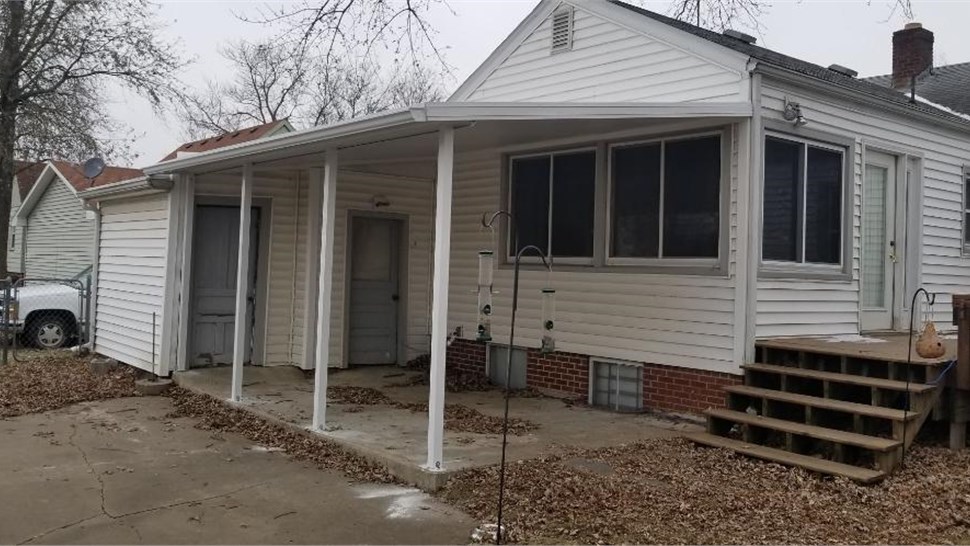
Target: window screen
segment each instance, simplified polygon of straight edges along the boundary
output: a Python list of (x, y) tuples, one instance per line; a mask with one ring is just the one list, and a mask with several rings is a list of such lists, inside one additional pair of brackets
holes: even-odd
[(583, 151), (511, 159), (510, 190), (513, 210), (518, 230), (519, 249), (513, 249), (513, 243), (510, 239), (510, 255), (525, 246), (534, 245), (547, 254), (551, 243), (553, 256), (566, 257), (592, 257), (596, 168), (596, 156), (594, 151)]
[(612, 187), (611, 230), (611, 255), (617, 257), (655, 258), (660, 257), (693, 258), (717, 258), (719, 244), (721, 165), (720, 135), (704, 137), (613, 148), (611, 158)]
[(814, 146), (810, 144), (773, 137), (766, 137), (765, 154), (763, 209), (763, 260), (838, 265), (842, 255), (844, 151)]

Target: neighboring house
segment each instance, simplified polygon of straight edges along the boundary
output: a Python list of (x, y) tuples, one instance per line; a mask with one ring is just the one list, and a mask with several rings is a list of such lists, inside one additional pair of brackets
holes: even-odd
[[(95, 250), (95, 218), (93, 212), (87, 210), (78, 195), (79, 191), (110, 184), (141, 175), (141, 171), (127, 168), (107, 166), (101, 174), (92, 180), (84, 176), (82, 166), (59, 160), (42, 162), (43, 168), (17, 210), (15, 219), (20, 241), (20, 270), (27, 278), (72, 278), (93, 265)], [(11, 263), (11, 270), (17, 267)]]
[(37, 162), (15, 161), (15, 167), (14, 182), (11, 193), (10, 221), (8, 237), (8, 270), (17, 273), (23, 273), (23, 240), (24, 228), (17, 224), (16, 216), (23, 199), (30, 191), (39, 176), (46, 166), (44, 162)]
[[(83, 198), (97, 204), (103, 221), (94, 350), (160, 375), (210, 364), (233, 363), (232, 398), (241, 396), (243, 363), (302, 367), (403, 363), (418, 354), (430, 353), (432, 373), (428, 468), (440, 469), (445, 355), (451, 367), (490, 372), (508, 337), (512, 290), (510, 229), (482, 230), (482, 215), (508, 208), (517, 217), (518, 241), (550, 252), (555, 265), (549, 274), (532, 257), (523, 268), (516, 342), (523, 383), (580, 396), (595, 391), (602, 376), (629, 378), (633, 401), (655, 409), (695, 411), (724, 403), (720, 386), (737, 383), (759, 339), (906, 329), (909, 297), (919, 285), (939, 294), (933, 318), (948, 329), (950, 294), (970, 291), (970, 248), (964, 236), (966, 166), (970, 164), (970, 119), (863, 79), (839, 65), (826, 68), (759, 47), (753, 38), (737, 33), (715, 33), (619, 2), (543, 0), (446, 103), (432, 103), (163, 161), (145, 169), (145, 179), (84, 191)], [(495, 252), (492, 343), (477, 341), (479, 251)], [(542, 287), (556, 289), (555, 354), (542, 354)], [(326, 373), (318, 373), (314, 428), (324, 426)], [(897, 57), (916, 54), (898, 44)]]

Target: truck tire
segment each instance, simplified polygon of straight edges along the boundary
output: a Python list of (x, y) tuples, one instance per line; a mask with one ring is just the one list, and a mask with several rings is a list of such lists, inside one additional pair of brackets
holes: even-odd
[(54, 315), (32, 320), (29, 325), (27, 333), (27, 338), (28, 342), (36, 347), (43, 349), (57, 349), (63, 347), (68, 343), (70, 336), (70, 331), (68, 323), (63, 317)]

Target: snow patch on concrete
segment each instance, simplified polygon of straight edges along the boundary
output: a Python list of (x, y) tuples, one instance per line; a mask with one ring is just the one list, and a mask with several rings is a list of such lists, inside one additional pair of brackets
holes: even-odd
[(427, 509), (426, 503), (428, 499), (427, 495), (417, 488), (406, 488), (394, 486), (358, 486), (356, 490), (358, 499), (388, 499), (385, 515), (388, 519), (402, 519), (409, 518), (422, 511)]

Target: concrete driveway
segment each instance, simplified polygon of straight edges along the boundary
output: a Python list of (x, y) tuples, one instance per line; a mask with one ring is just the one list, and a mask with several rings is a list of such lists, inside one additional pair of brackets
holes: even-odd
[(354, 484), (336, 472), (320, 470), (249, 442), (244, 437), (194, 429), (194, 420), (167, 418), (171, 405), (166, 398), (131, 398), (81, 404), (49, 413), (29, 415), (0, 422), (0, 543), (225, 543), (466, 543), (475, 524), (468, 516), (414, 489), (376, 484)]

